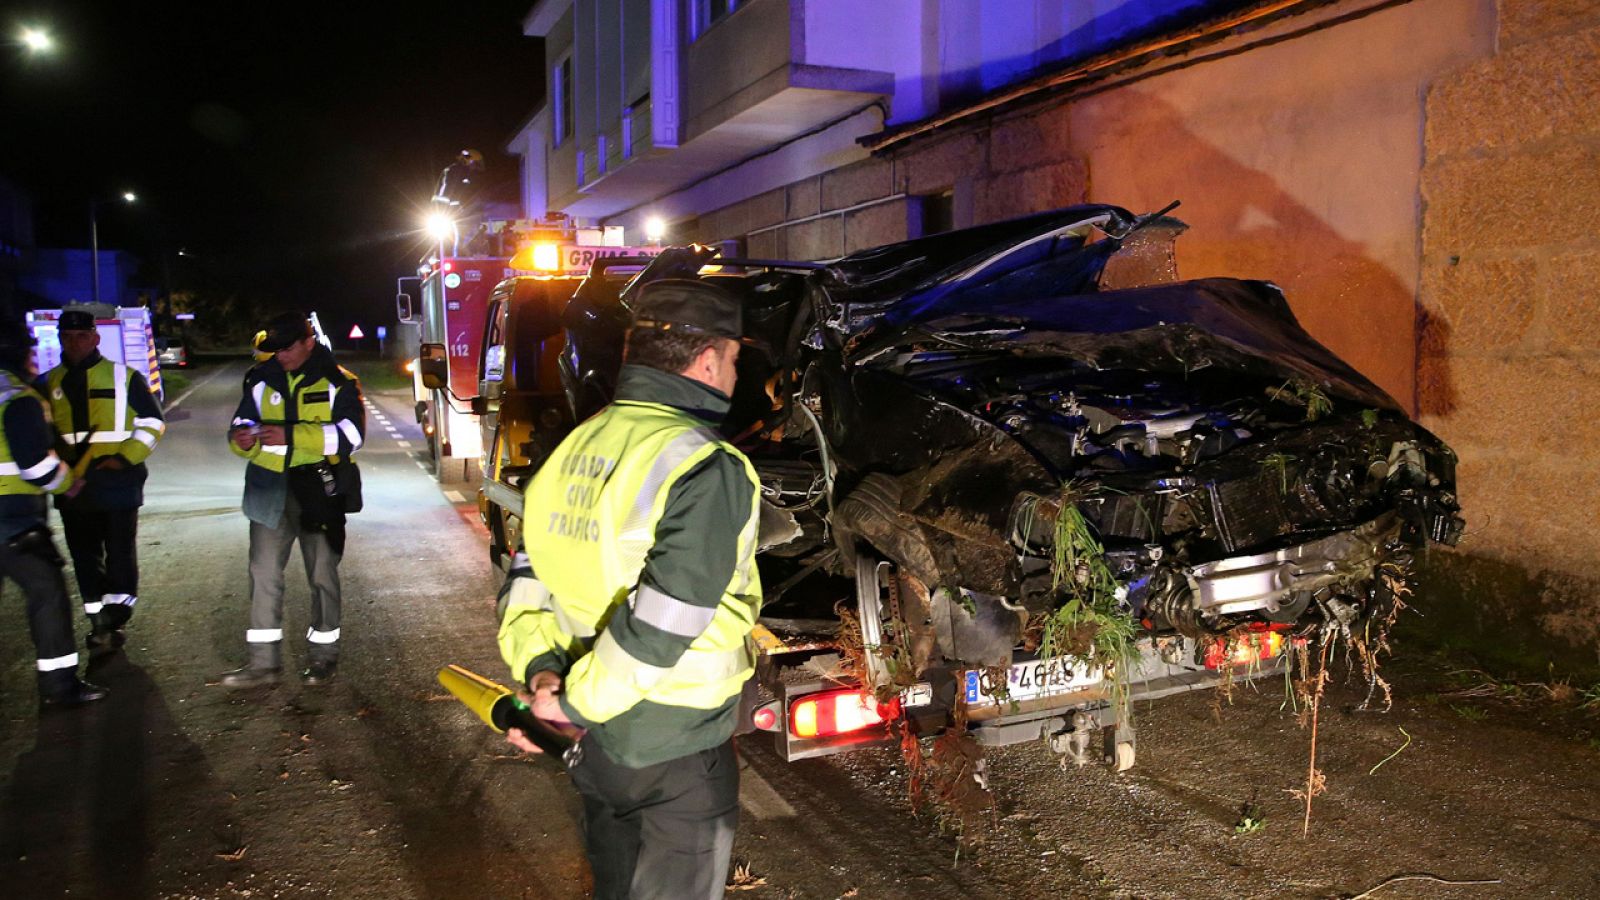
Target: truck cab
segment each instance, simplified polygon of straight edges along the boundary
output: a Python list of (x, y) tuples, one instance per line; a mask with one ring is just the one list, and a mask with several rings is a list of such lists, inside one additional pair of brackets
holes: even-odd
[(566, 344), (561, 315), (580, 279), (568, 277), (516, 276), (498, 283), (489, 296), (477, 373), (478, 391), (472, 408), (477, 413), (482, 454), (483, 487), (479, 497), (480, 513), (491, 536), (490, 559), (498, 564), (515, 551), (520, 534), (521, 488), (574, 424), (558, 363)]

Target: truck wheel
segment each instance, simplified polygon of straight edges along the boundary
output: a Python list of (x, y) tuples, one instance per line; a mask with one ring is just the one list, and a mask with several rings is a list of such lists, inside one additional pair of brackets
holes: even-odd
[(465, 483), (468, 479), (465, 471), (468, 463), (473, 462), (461, 457), (447, 456), (444, 451), (442, 436), (436, 430), (429, 438), (430, 453), (433, 461), (436, 481), (442, 485), (456, 485)]
[(499, 568), (503, 562), (502, 553), (506, 559), (515, 554), (520, 543), (521, 524), (519, 518), (511, 514), (501, 506), (491, 503), (489, 507), (489, 528), (491, 536), (489, 554), (492, 567)]

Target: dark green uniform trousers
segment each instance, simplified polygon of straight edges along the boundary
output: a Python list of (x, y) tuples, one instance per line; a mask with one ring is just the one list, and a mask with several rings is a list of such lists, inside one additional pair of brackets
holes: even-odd
[(589, 737), (584, 739), (584, 758), (568, 772), (583, 799), (586, 852), (595, 878), (595, 900), (719, 900), (723, 898), (738, 816), (738, 767), (732, 739), (716, 747), (638, 770), (615, 764)]

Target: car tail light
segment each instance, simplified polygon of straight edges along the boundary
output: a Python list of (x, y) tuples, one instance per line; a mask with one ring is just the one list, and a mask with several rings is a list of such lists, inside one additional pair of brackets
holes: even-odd
[(769, 706), (764, 706), (755, 710), (752, 716), (752, 724), (757, 730), (772, 731), (776, 729), (778, 718), (778, 712)]
[(1287, 643), (1283, 631), (1287, 626), (1261, 626), (1244, 632), (1236, 637), (1230, 650), (1228, 638), (1219, 638), (1207, 649), (1204, 659), (1206, 669), (1217, 670), (1225, 666), (1236, 666), (1249, 665), (1281, 655)]
[(789, 712), (789, 731), (796, 737), (808, 739), (850, 733), (883, 723), (897, 715), (897, 703), (879, 704), (873, 696), (858, 690), (840, 690), (809, 695), (791, 704)]

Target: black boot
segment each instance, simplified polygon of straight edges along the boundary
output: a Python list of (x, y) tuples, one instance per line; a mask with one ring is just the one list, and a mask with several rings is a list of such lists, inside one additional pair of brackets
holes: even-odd
[(337, 662), (312, 660), (301, 674), (303, 683), (309, 686), (320, 686), (328, 684), (335, 678), (337, 670)]
[(278, 684), (281, 672), (280, 643), (249, 644), (249, 662), (244, 666), (218, 675), (218, 683), (227, 688), (240, 689)]
[(96, 657), (112, 653), (124, 646), (126, 642), (126, 633), (120, 628), (93, 631), (86, 636), (85, 643), (90, 655)]

